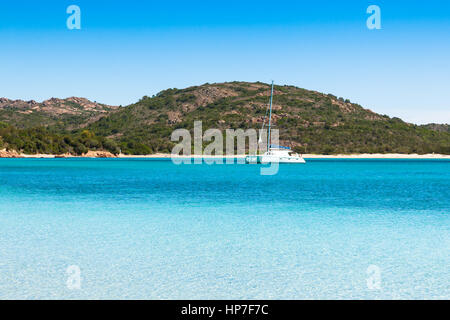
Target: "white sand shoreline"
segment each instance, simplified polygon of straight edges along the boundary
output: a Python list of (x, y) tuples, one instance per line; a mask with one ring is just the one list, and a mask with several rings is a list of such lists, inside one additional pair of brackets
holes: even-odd
[[(422, 155), (416, 154), (347, 154), (329, 155), (307, 154), (303, 154), (304, 159), (450, 159), (450, 155), (434, 154), (426, 154)], [(172, 156), (169, 154), (156, 154), (152, 155), (143, 155), (139, 156), (131, 155), (122, 155), (118, 158), (169, 158)], [(204, 156), (202, 157), (206, 159), (217, 158), (243, 158), (247, 155), (236, 155), (234, 156)], [(202, 156), (193, 155), (189, 158), (201, 158)], [(180, 158), (186, 158), (181, 156), (177, 156)]]
[[(387, 154), (345, 154), (331, 155), (309, 154), (303, 154), (304, 159), (450, 159), (450, 155), (434, 154), (400, 154), (391, 153)], [(103, 158), (93, 155), (76, 156), (66, 155), (62, 156), (58, 155), (40, 154), (31, 155), (21, 154), (15, 158), (44, 158), (48, 159), (57, 158)], [(131, 158), (146, 158), (150, 159), (161, 158), (172, 158), (171, 154), (156, 153), (158, 154), (144, 155), (126, 155), (122, 154), (111, 158), (120, 158), (124, 159)], [(220, 156), (207, 156), (191, 155), (186, 157), (190, 158), (202, 158), (206, 159), (227, 158), (244, 158), (246, 155)], [(187, 158), (184, 156), (177, 156), (177, 158)]]
[[(69, 154), (58, 155), (50, 154), (25, 154), (14, 151), (7, 151), (5, 148), (0, 151), (0, 158), (78, 158), (157, 158), (171, 158), (173, 155), (166, 153), (159, 153), (147, 155), (127, 155), (123, 154), (115, 155), (107, 151), (90, 151), (81, 156), (77, 156)], [(450, 159), (450, 155), (434, 154), (403, 154), (393, 153), (379, 154), (381, 153), (373, 154), (364, 153), (362, 154), (343, 154), (331, 155), (309, 154), (303, 154), (304, 159)], [(247, 155), (225, 155), (221, 156), (192, 155), (188, 156), (175, 156), (175, 158), (202, 158), (206, 159), (229, 158), (243, 158)]]

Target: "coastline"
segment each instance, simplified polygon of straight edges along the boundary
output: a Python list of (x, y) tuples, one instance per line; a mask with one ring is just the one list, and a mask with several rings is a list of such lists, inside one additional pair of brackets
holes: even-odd
[[(150, 159), (161, 158), (171, 158), (172, 154), (160, 153), (145, 155), (126, 155), (124, 154), (114, 155), (108, 152), (102, 151), (90, 151), (83, 155), (79, 156), (68, 154), (59, 155), (51, 154), (23, 154), (12, 151), (0, 150), (0, 158), (43, 158), (47, 159), (62, 158), (121, 158), (125, 159), (130, 158), (146, 158)], [(308, 159), (450, 159), (450, 155), (436, 154), (399, 154), (395, 153), (377, 154), (369, 154), (366, 153), (362, 154), (343, 154), (331, 155), (309, 154), (303, 154), (303, 158)], [(220, 156), (208, 156), (192, 155), (187, 158), (201, 158), (207, 159), (224, 158), (243, 158), (247, 155), (234, 155), (230, 156), (226, 155)], [(185, 156), (175, 156), (178, 158), (186, 158)]]
[[(309, 154), (302, 154), (303, 158), (308, 159), (450, 159), (450, 155), (434, 154), (400, 154), (390, 153), (388, 154), (345, 154), (331, 155)], [(120, 158), (171, 158), (171, 154), (155, 154), (151, 155), (120, 155), (116, 157)], [(223, 155), (225, 156), (204, 156), (202, 157), (206, 159), (223, 158), (245, 158), (246, 155), (241, 155), (229, 156)], [(189, 158), (201, 158), (202, 156), (197, 155), (193, 155)], [(177, 158), (186, 158), (181, 156), (177, 156)]]

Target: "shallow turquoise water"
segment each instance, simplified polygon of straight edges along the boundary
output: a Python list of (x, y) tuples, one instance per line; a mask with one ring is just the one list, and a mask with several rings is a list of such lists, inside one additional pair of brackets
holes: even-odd
[[(0, 298), (43, 298), (232, 299), (308, 299), (399, 298), (403, 299), (450, 298), (450, 161), (440, 160), (311, 160), (305, 165), (283, 165), (276, 176), (260, 176), (259, 165), (175, 165), (166, 160), (120, 159), (0, 159)], [(66, 283), (69, 276), (65, 270), (73, 264), (81, 269), (81, 289), (69, 289)], [(372, 264), (379, 270), (376, 287), (368, 286), (372, 275), (366, 272)]]

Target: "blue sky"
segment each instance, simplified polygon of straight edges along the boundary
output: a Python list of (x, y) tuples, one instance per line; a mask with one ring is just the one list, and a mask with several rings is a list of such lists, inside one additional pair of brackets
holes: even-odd
[[(1, 0), (0, 5), (0, 96), (16, 99), (41, 101), (53, 97), (81, 96), (107, 104), (126, 105), (134, 102), (145, 95), (151, 95), (167, 88), (236, 80), (269, 82), (273, 79), (278, 84), (288, 84), (345, 97), (376, 112), (398, 117), (414, 123), (450, 122), (450, 2), (437, 0), (421, 1), (299, 1), (234, 0), (196, 1), (64, 1), (13, 1)], [(73, 3), (81, 8), (81, 30), (68, 30), (66, 26), (66, 8)], [(366, 27), (367, 7), (373, 3), (381, 8), (381, 30), (370, 30)]]

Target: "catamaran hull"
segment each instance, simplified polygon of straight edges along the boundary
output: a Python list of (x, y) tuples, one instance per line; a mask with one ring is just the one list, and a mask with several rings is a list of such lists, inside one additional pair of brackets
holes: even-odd
[(247, 156), (246, 159), (246, 163), (251, 164), (266, 164), (273, 163), (294, 164), (305, 164), (306, 162), (303, 158), (299, 157), (284, 157), (278, 158), (280, 157), (262, 156)]
[(261, 158), (261, 162), (262, 164), (275, 163), (281, 163), (302, 164), (306, 163), (304, 159), (299, 157), (280, 157), (282, 158), (267, 156), (262, 156)]

